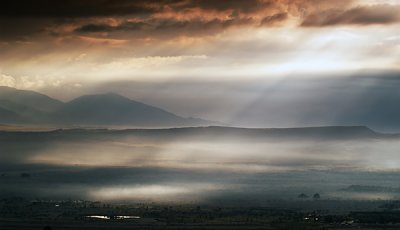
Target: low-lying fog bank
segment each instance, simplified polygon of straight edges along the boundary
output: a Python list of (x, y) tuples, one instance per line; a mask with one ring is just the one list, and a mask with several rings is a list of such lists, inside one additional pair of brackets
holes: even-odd
[(380, 199), (398, 199), (400, 194), (399, 184), (400, 174), (400, 158), (397, 153), (400, 143), (397, 135), (384, 135), (376, 133), (364, 127), (341, 127), (286, 129), (240, 129), (216, 127), (157, 130), (64, 130), (40, 132), (0, 132), (0, 145), (2, 154), (0, 156), (0, 197), (20, 196), (33, 198), (82, 199), (112, 201), (143, 201), (200, 203), (261, 204), (276, 199), (290, 200), (337, 199), (375, 200)]

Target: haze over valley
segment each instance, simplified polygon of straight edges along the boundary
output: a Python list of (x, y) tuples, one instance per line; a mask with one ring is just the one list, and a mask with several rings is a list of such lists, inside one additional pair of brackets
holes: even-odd
[(400, 0), (84, 0), (37, 0), (33, 1), (1, 0), (0, 5), (0, 230), (31, 229), (57, 230), (80, 229), (400, 229), (400, 35)]

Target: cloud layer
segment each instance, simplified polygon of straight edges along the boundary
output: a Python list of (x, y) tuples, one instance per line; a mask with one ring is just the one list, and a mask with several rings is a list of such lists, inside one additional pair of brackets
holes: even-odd
[(213, 1), (203, 0), (192, 0), (130, 1), (126, 0), (108, 1), (104, 0), (98, 1), (91, 0), (87, 1), (65, 0), (55, 2), (46, 0), (32, 1), (7, 1), (1, 2), (0, 13), (0, 28), (2, 32), (0, 39), (8, 41), (19, 40), (26, 40), (30, 36), (54, 36), (59, 37), (83, 35), (106, 38), (131, 38), (162, 39), (180, 36), (206, 36), (218, 34), (230, 28), (246, 26), (255, 27), (268, 27), (294, 23), (300, 26), (329, 26), (346, 24), (359, 25), (390, 24), (399, 22), (400, 18), (397, 13), (400, 7), (387, 4), (373, 5), (361, 5), (357, 2), (352, 0), (329, 1), (315, 0), (234, 0), (230, 1), (220, 0)]
[(332, 9), (325, 11), (313, 13), (307, 16), (304, 20), (301, 25), (304, 26), (323, 26), (346, 25), (364, 25), (385, 24), (389, 24), (396, 23), (400, 22), (400, 16), (398, 12), (400, 11), (400, 6), (382, 5), (376, 5), (374, 6), (365, 6), (357, 7), (345, 10)]

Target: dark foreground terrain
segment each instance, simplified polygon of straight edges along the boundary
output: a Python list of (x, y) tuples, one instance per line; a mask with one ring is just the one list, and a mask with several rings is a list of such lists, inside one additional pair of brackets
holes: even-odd
[[(56, 230), (69, 229), (383, 229), (400, 229), (400, 218), (399, 203), (395, 201), (371, 201), (367, 202), (347, 201), (324, 201), (320, 200), (304, 201), (271, 201), (271, 207), (234, 207), (158, 204), (152, 203), (110, 204), (78, 200), (59, 201), (41, 200), (27, 200), (20, 198), (10, 198), (0, 200), (0, 229), (52, 229)], [(344, 209), (340, 213), (329, 209), (339, 205)], [(277, 208), (273, 205), (287, 206), (292, 208)], [(313, 210), (317, 206), (325, 208)], [(356, 211), (362, 209), (366, 211)]]

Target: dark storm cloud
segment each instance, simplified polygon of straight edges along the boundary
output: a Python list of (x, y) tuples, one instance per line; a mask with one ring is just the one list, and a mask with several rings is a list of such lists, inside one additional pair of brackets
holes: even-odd
[[(75, 30), (76, 32), (83, 33), (101, 32), (110, 32), (117, 29), (116, 28), (116, 27), (111, 26), (106, 24), (88, 24), (80, 27)], [(139, 24), (137, 24), (137, 27), (140, 28)]]
[(383, 5), (379, 5), (375, 6), (366, 6), (354, 8), (346, 10), (339, 10), (337, 9), (320, 12), (313, 13), (306, 17), (301, 26), (324, 26), (343, 25), (347, 24), (356, 25), (387, 24), (397, 23), (400, 22), (400, 15), (399, 17), (400, 8), (399, 6)]
[[(165, 33), (178, 36), (193, 34), (197, 36), (219, 33), (228, 28), (245, 25), (254, 26), (273, 26), (278, 22), (283, 22), (291, 15), (297, 17), (305, 14), (309, 15), (319, 9), (329, 9), (337, 5), (345, 7), (352, 0), (339, 0), (338, 5), (319, 0), (308, 1), (300, 0), (280, 0), (276, 1), (268, 0), (217, 0), (213, 1), (205, 0), (140, 0), (136, 1), (122, 0), (111, 1), (107, 0), (90, 0), (84, 1), (70, 0), (52, 1), (48, 0), (28, 1), (18, 0), (14, 1), (6, 0), (0, 3), (0, 28), (2, 32), (0, 40), (20, 40), (25, 39), (31, 35), (43, 35), (68, 36), (72, 35), (77, 31), (82, 34), (104, 33), (101, 36), (113, 37), (116, 33), (116, 37), (121, 37), (121, 32), (138, 31), (148, 32), (152, 30), (159, 30)], [(161, 33), (151, 34), (147, 36), (156, 36)], [(165, 38), (170, 36), (161, 36)]]
[(76, 34), (99, 33), (114, 33), (114, 36), (121, 38), (153, 37), (162, 38), (169, 38), (179, 36), (200, 36), (218, 33), (223, 30), (235, 26), (246, 25), (255, 21), (251, 18), (242, 18), (240, 19), (228, 19), (224, 20), (218, 19), (207, 20), (199, 19), (187, 20), (165, 19), (151, 19), (146, 21), (134, 22), (125, 22), (115, 26), (104, 24), (88, 24), (80, 27), (75, 30)]
[[(207, 0), (140, 0), (136, 1), (122, 0), (111, 1), (107, 0), (96, 0), (79, 1), (73, 0), (51, 1), (47, 0), (29, 1), (11, 1), (7, 0), (0, 3), (0, 28), (2, 32), (0, 40), (30, 40), (35, 39), (28, 37), (37, 35), (68, 36), (73, 35), (77, 32), (81, 35), (87, 34), (96, 37), (101, 33), (101, 37), (118, 38), (135, 38), (139, 37), (168, 38), (179, 36), (204, 36), (216, 34), (236, 26), (275, 26), (285, 21), (292, 16), (299, 18), (301, 26), (328, 26), (344, 24), (366, 25), (375, 24), (390, 24), (400, 21), (400, 16), (398, 16), (399, 7), (388, 5), (360, 6), (353, 8), (348, 8), (352, 0), (341, 0), (335, 3), (318, 0), (280, 0), (276, 1), (266, 0), (234, 0), (230, 1), (222, 0), (211, 1)], [(111, 24), (110, 20), (114, 20)]]
[(30, 19), (22, 18), (8, 19), (0, 18), (0, 40), (11, 41), (15, 40), (20, 41), (28, 40), (29, 36), (36, 35), (45, 32), (46, 27), (53, 24), (47, 20), (39, 19)]
[(164, 11), (167, 7), (177, 10), (186, 10), (196, 8), (207, 10), (223, 11), (232, 10), (236, 10), (248, 13), (255, 12), (267, 6), (273, 5), (273, 1), (251, 0), (233, 0), (229, 1), (223, 0), (215, 0), (211, 1), (207, 0), (137, 0), (133, 1), (129, 0), (87, 0), (83, 1), (73, 0), (62, 0), (58, 1), (44, 0), (29, 1), (15, 0), (14, 1), (6, 0), (1, 2), (0, 16), (7, 17), (39, 17), (62, 18), (85, 17), (108, 16), (121, 16), (139, 14), (147, 14)]
[(284, 21), (288, 18), (288, 14), (286, 13), (280, 13), (269, 16), (268, 16), (262, 19), (260, 24), (263, 25), (270, 25)]
[(221, 0), (212, 1), (204, 0), (193, 0), (191, 1), (185, 1), (187, 2), (179, 7), (185, 9), (194, 8), (200, 8), (206, 10), (224, 11), (231, 10), (235, 10), (247, 13), (257, 12), (266, 7), (273, 5), (273, 1), (253, 0), (235, 0), (231, 1)]
[[(29, 36), (44, 35), (61, 35), (48, 28), (57, 27), (62, 27), (69, 23), (76, 23), (76, 20), (85, 20), (92, 17), (114, 17), (130, 15), (135, 15), (139, 17), (145, 16), (158, 11), (154, 6), (152, 7), (146, 4), (154, 3), (158, 1), (140, 1), (118, 0), (114, 1), (104, 0), (88, 0), (84, 1), (68, 0), (55, 1), (47, 0), (39, 0), (35, 1), (31, 0), (25, 1), (18, 0), (14, 1), (5, 0), (0, 3), (0, 40), (12, 41), (15, 40), (32, 40)], [(161, 4), (165, 2), (173, 2), (167, 0), (158, 2)]]
[[(53, 1), (51, 0), (30, 0), (26, 1), (20, 0), (5, 0), (0, 3), (0, 17), (19, 18), (25, 18), (29, 17), (36, 18), (65, 18), (84, 17), (107, 16), (119, 16), (135, 14), (142, 14), (154, 12), (157, 9), (153, 9), (145, 4), (147, 2), (156, 2), (154, 1), (141, 1), (119, 0), (114, 1), (104, 0), (84, 0), (86, 1), (68, 0)], [(160, 3), (167, 2), (172, 2), (170, 1), (160, 1)]]

